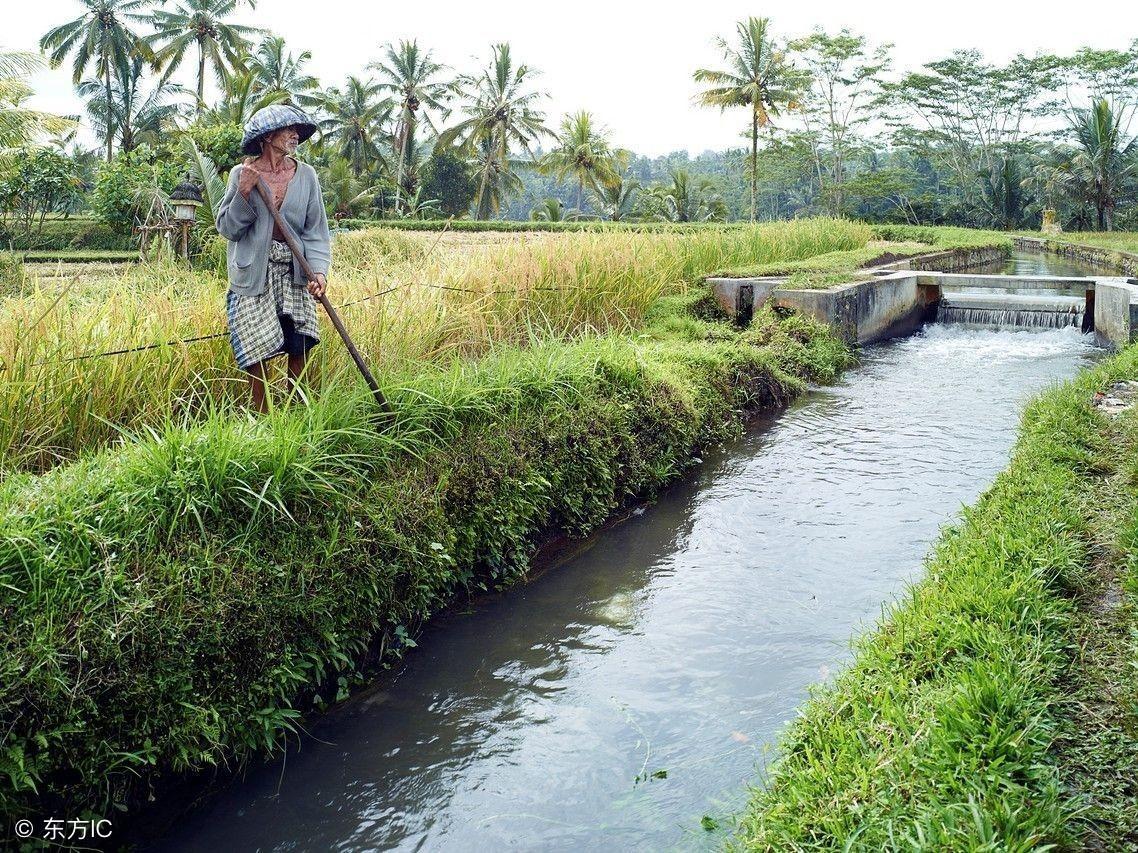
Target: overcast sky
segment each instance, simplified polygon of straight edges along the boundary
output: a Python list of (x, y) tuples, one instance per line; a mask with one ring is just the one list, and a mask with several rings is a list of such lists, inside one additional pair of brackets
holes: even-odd
[[(339, 82), (348, 73), (360, 74), (386, 41), (415, 37), (440, 60), (464, 72), (485, 63), (491, 42), (510, 41), (515, 58), (541, 70), (540, 87), (551, 94), (545, 108), (554, 127), (563, 113), (587, 107), (612, 133), (614, 143), (651, 156), (685, 148), (694, 153), (740, 145), (744, 116), (693, 107), (692, 69), (720, 62), (713, 36), (733, 34), (735, 21), (750, 15), (769, 15), (776, 37), (805, 34), (818, 25), (832, 32), (844, 27), (868, 35), (873, 43), (893, 42), (896, 67), (909, 70), (958, 48), (979, 48), (990, 61), (1002, 61), (1021, 52), (1070, 53), (1079, 47), (1124, 48), (1138, 35), (1138, 7), (1131, 4), (1068, 6), (1059, 14), (1046, 2), (998, 2), (994, 0), (958, 0), (945, 4), (846, 2), (815, 0), (764, 5), (733, 0), (706, 0), (680, 5), (581, 0), (571, 3), (527, 2), (453, 2), (383, 3), (372, 0), (259, 0), (256, 12), (243, 11), (240, 19), (280, 33), (294, 50), (309, 49), (314, 56), (308, 69), (327, 84)], [(5, 0), (5, 27), (0, 33), (0, 49), (33, 49), (47, 29), (78, 16), (82, 8), (76, 0)], [(38, 93), (33, 105), (53, 112), (78, 113), (82, 108), (72, 89), (68, 65), (33, 79)], [(185, 68), (196, 67), (196, 52)]]

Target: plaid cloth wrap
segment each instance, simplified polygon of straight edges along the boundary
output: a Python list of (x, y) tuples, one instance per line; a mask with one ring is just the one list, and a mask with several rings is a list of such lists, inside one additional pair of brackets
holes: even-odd
[(245, 369), (260, 361), (283, 352), (284, 334), (279, 317), (284, 314), (290, 316), (296, 331), (319, 342), (319, 330), (314, 301), (308, 293), (306, 286), (295, 284), (293, 280), (292, 253), (285, 242), (273, 240), (270, 249), (266, 288), (261, 294), (254, 296), (242, 295), (229, 291), (227, 295), (227, 314), (231, 344), (239, 367)]

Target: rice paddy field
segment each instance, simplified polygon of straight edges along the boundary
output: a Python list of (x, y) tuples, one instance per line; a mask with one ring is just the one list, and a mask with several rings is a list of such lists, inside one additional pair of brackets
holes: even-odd
[[(820, 219), (747, 227), (528, 234), (442, 234), (373, 230), (338, 235), (329, 295), (381, 382), (397, 384), (421, 369), (484, 354), (497, 345), (635, 329), (658, 296), (683, 292), (702, 276), (722, 267), (793, 261), (839, 251), (862, 249), (873, 237), (868, 225)], [(224, 295), (227, 285), (221, 276), (168, 264), (30, 272), (20, 291), (3, 299), (0, 314), (0, 472), (45, 470), (172, 418), (181, 418), (241, 400), (247, 391), (224, 334)], [(355, 370), (327, 321), (310, 379), (316, 388)], [(136, 350), (104, 358), (97, 353)]]

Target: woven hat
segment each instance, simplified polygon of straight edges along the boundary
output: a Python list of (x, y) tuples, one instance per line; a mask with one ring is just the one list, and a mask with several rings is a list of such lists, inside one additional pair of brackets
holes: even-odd
[(268, 133), (290, 126), (298, 126), (300, 142), (304, 142), (316, 132), (317, 127), (303, 111), (295, 106), (283, 104), (273, 104), (256, 111), (245, 125), (242, 146), (243, 153), (254, 156), (260, 154), (259, 140)]

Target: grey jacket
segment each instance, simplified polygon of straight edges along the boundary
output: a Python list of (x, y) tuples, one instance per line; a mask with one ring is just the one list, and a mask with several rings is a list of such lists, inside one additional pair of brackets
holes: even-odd
[[(272, 240), (273, 218), (260, 195), (255, 188), (247, 199), (238, 192), (238, 177), (243, 166), (238, 164), (231, 170), (226, 193), (218, 209), (216, 226), (219, 233), (229, 241), (227, 247), (227, 266), (231, 291), (244, 295), (259, 295), (264, 289), (267, 277), (269, 249)], [(315, 272), (327, 274), (331, 260), (330, 235), (318, 178), (312, 166), (298, 161), (296, 172), (289, 185), (280, 211), (302, 247), (304, 256)], [(302, 286), (307, 280), (297, 259), (293, 259), (293, 281)]]

